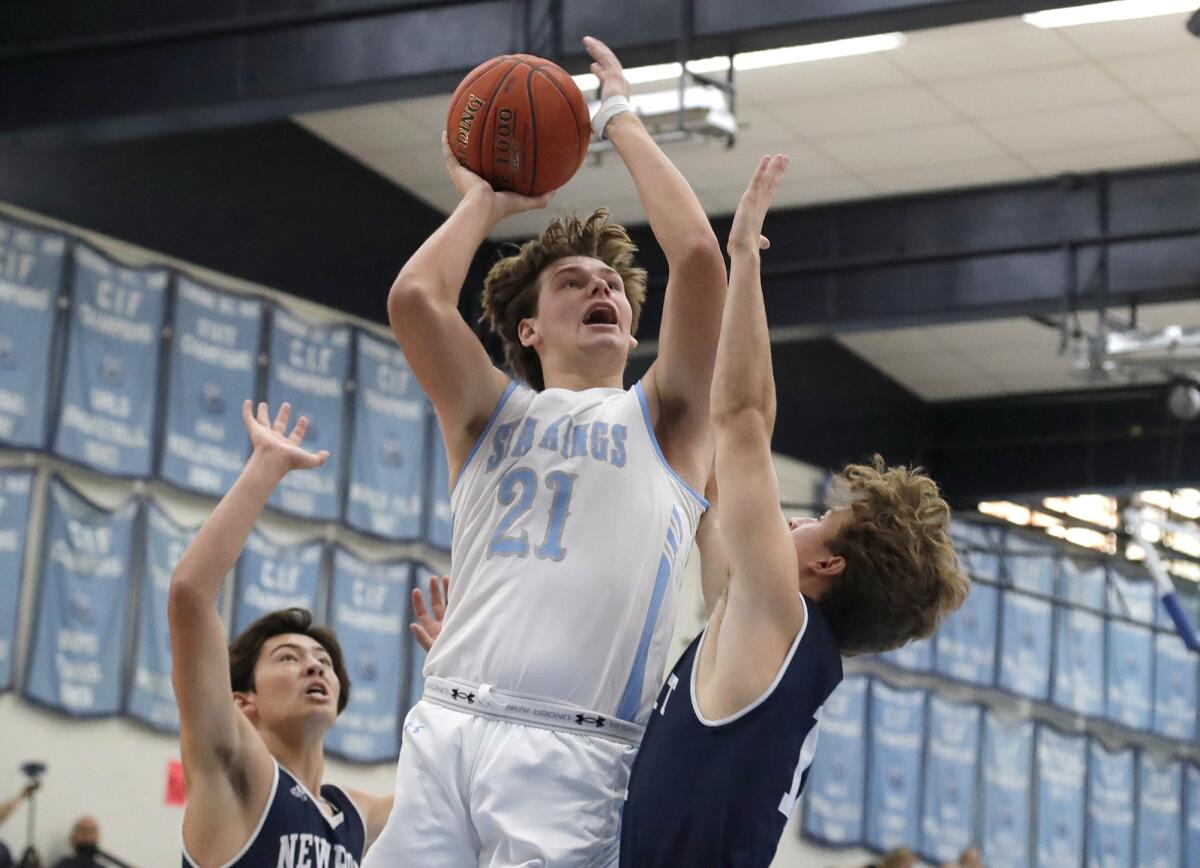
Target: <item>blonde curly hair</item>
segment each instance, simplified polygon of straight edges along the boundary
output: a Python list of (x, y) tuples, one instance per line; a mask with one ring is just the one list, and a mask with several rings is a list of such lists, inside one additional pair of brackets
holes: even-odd
[(949, 533), (950, 511), (935, 482), (918, 468), (888, 467), (877, 453), (869, 464), (848, 464), (834, 480), (829, 505), (848, 509), (850, 518), (829, 545), (830, 552), (845, 559), (845, 569), (818, 603), (837, 637), (841, 653), (849, 655), (887, 650), (932, 634), (945, 617), (960, 607), (969, 593), (969, 580), (960, 568)]
[(536, 315), (540, 288), (540, 277), (545, 268), (557, 260), (571, 256), (584, 256), (599, 259), (619, 274), (632, 310), (631, 333), (636, 331), (646, 293), (646, 271), (634, 265), (635, 244), (622, 226), (610, 221), (608, 209), (600, 208), (584, 221), (573, 215), (555, 220), (538, 237), (523, 244), (515, 254), (504, 257), (494, 264), (485, 278), (482, 296), (482, 321), (486, 321), (503, 343), (506, 363), (515, 375), (540, 392), (544, 387), (544, 378), (539, 357), (533, 348), (523, 346), (517, 336), (520, 321)]

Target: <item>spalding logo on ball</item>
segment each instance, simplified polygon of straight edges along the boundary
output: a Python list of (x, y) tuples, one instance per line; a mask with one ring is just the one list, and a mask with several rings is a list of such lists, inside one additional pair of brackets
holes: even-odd
[(556, 64), (536, 56), (514, 53), (489, 60), (472, 70), (459, 85), (452, 98), (447, 119), (447, 133), (451, 148), (460, 163), (489, 182), (496, 189), (534, 196), (557, 189), (567, 182), (584, 162), (591, 134), (589, 112), (581, 91), (568, 74)]

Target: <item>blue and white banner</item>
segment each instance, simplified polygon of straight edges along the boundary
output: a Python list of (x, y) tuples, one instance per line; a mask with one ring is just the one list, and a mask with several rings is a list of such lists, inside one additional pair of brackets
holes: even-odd
[(989, 711), (984, 714), (982, 769), (981, 837), (984, 862), (990, 868), (1024, 868), (1030, 864), (1030, 852), (1032, 753), (1034, 724), (1028, 720), (1016, 721), (1004, 719)]
[(132, 544), (139, 504), (133, 499), (112, 513), (87, 501), (56, 478), (50, 482), (36, 620), (24, 692), (32, 700), (77, 716), (99, 716), (116, 714), (121, 708), (122, 665), (132, 564)]
[(1153, 583), (1148, 580), (1131, 580), (1115, 572), (1110, 575), (1109, 611), (1113, 616), (1134, 619), (1136, 624), (1110, 618), (1107, 625), (1106, 684), (1106, 715), (1109, 719), (1135, 729), (1150, 729), (1152, 722), (1153, 686), (1153, 636), (1150, 626), (1153, 622), (1156, 603)]
[(11, 689), (13, 682), (13, 649), (15, 644), (22, 575), (25, 562), (25, 554), (34, 472), (30, 470), (0, 469), (0, 691)]
[(925, 691), (918, 689), (897, 689), (875, 679), (871, 684), (871, 696), (868, 717), (870, 722), (867, 787), (866, 844), (873, 849), (885, 851), (897, 846), (907, 846), (917, 839), (920, 831), (921, 762), (925, 727)]
[(1138, 812), (1136, 850), (1136, 863), (1139, 868), (1174, 868), (1182, 864), (1182, 844), (1183, 818), (1181, 812), (1182, 792), (1182, 764), (1178, 761), (1161, 759), (1143, 750), (1138, 757)]
[(803, 797), (804, 805), (803, 829), (805, 834), (819, 841), (834, 844), (856, 844), (863, 840), (866, 764), (865, 718), (869, 680), (862, 676), (848, 676), (840, 683), (825, 702), (819, 726), (819, 743)]
[(1004, 528), (960, 521), (952, 521), (950, 532), (960, 559), (961, 566), (971, 579), (981, 579), (997, 581), (1001, 578), (999, 554), (1004, 536)]
[(1127, 868), (1134, 864), (1133, 856), (1136, 803), (1135, 756), (1132, 750), (1109, 752), (1094, 738), (1089, 747), (1089, 769), (1087, 789), (1087, 868)]
[(440, 429), (436, 422), (436, 418), (431, 413), (432, 423), (432, 468), (430, 488), (427, 540), (432, 546), (447, 551), (451, 548), (452, 536), (452, 519), (450, 497), (448, 460)]
[(1184, 835), (1184, 865), (1200, 865), (1200, 766), (1188, 762), (1184, 766), (1184, 783), (1185, 791), (1184, 814), (1185, 818)]
[(167, 611), (169, 589), (172, 572), (195, 533), (176, 524), (153, 503), (147, 507), (145, 542), (137, 621), (133, 676), (126, 711), (134, 717), (158, 729), (170, 732), (179, 732), (179, 714), (172, 686), (172, 662)]
[(1054, 591), (1057, 565), (1053, 554), (1030, 550), (1028, 544), (1014, 538), (1009, 540), (1010, 551), (1005, 558), (1011, 585), (1002, 593), (1002, 624), (1000, 641), (999, 686), (1026, 697), (1042, 700), (1049, 697), (1053, 605), (1050, 601), (1027, 596), (1028, 592), (1050, 597)]
[(182, 277), (178, 278), (169, 366), (164, 442), (160, 475), (177, 486), (215, 496), (221, 496), (232, 486), (249, 453), (249, 441), (242, 418), (243, 400), (256, 398), (258, 352), (263, 308), (262, 299), (217, 291)]
[(295, 607), (307, 609), (316, 616), (317, 597), (325, 545), (321, 540), (285, 545), (274, 542), (255, 529), (250, 535), (237, 565), (237, 576), (233, 615), (233, 633), (235, 637), (261, 616), (280, 609)]
[(946, 701), (934, 695), (929, 699), (929, 735), (924, 776), (924, 794), (919, 852), (936, 857), (938, 861), (956, 861), (962, 851), (976, 842), (975, 818), (981, 713), (979, 706)]
[(331, 458), (320, 468), (287, 474), (268, 501), (272, 506), (301, 517), (320, 520), (334, 520), (340, 517), (340, 498), (343, 474), (346, 419), (345, 387), (350, 366), (350, 327), (310, 323), (281, 309), (274, 309), (271, 322), (267, 399), (274, 414), (285, 400), (291, 404), (293, 421), (306, 414), (310, 422), (303, 446), (310, 451), (328, 450)]
[(1000, 591), (994, 586), (973, 581), (967, 598), (962, 607), (946, 619), (935, 635), (936, 654), (935, 661), (937, 671), (946, 677), (975, 684), (990, 686), (994, 683), (996, 663), (997, 627)]
[(54, 333), (64, 261), (65, 239), (61, 235), (23, 227), (0, 220), (0, 443), (17, 448), (44, 449), (46, 444)]
[(1058, 597), (1070, 605), (1055, 606), (1055, 643), (1053, 703), (1085, 716), (1101, 716), (1104, 712), (1104, 656), (1101, 652), (1105, 637), (1105, 568), (1101, 562), (1078, 564), (1070, 559), (1063, 559)]
[(354, 429), (346, 523), (357, 530), (394, 540), (411, 540), (421, 537), (427, 464), (428, 403), (402, 353), (392, 342), (384, 342), (360, 330), (357, 334), (356, 381)]
[(376, 762), (395, 759), (399, 752), (399, 709), (407, 675), (410, 596), (412, 566), (407, 560), (375, 563), (364, 560), (341, 548), (334, 550), (330, 625), (336, 630), (352, 685), (349, 703), (326, 738), (326, 748), (336, 755), (359, 762)]
[(1087, 737), (1079, 735), (1061, 734), (1043, 724), (1038, 727), (1036, 753), (1037, 808), (1036, 853), (1035, 864), (1044, 868), (1062, 868), (1081, 865), (1084, 848), (1085, 810), (1085, 787), (1087, 768)]
[[(1155, 633), (1154, 698), (1153, 729), (1164, 736), (1190, 741), (1196, 737), (1198, 706), (1197, 688), (1200, 677), (1200, 655), (1188, 649), (1175, 631), (1174, 624), (1164, 612), (1163, 627), (1170, 632)], [(1200, 598), (1193, 595), (1186, 596), (1180, 595), (1178, 599), (1192, 625), (1200, 625)]]
[(880, 655), (882, 660), (902, 668), (922, 672), (931, 672), (934, 667), (934, 642), (932, 638), (927, 638), (913, 641), (898, 648), (886, 652)]
[(152, 472), (156, 431), (161, 340), (167, 297), (168, 272), (161, 268), (134, 269), (122, 266), (81, 245), (77, 244), (62, 399), (54, 450), (58, 455), (112, 475), (146, 477)]

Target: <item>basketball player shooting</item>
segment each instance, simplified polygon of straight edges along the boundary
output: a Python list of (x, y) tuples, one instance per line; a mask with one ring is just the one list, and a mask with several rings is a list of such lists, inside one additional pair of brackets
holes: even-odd
[(721, 250), (695, 194), (628, 107), (629, 87), (615, 54), (598, 39), (584, 40), (604, 98), (592, 128), (610, 141), (628, 169), (669, 268), (658, 357), (640, 382), (625, 391), (622, 379), (645, 292), (645, 272), (633, 264), (634, 245), (603, 209), (584, 219), (562, 218), (490, 270), (483, 289), (484, 316), (499, 335), (517, 382), (497, 369), (458, 310), (459, 294), (476, 249), (504, 216), (545, 205), (548, 200), (497, 190), (461, 165), (445, 144), (446, 168), (463, 200), (405, 265), (388, 295), (389, 320), (404, 353), (437, 413), (449, 461), (453, 511), (452, 578), (445, 621), (425, 665), (426, 693), (409, 715), (398, 767), (394, 811), (365, 866), (550, 866), (566, 868), (615, 864), (621, 805), (632, 760), (663, 669), (675, 615), (675, 592), (705, 499), (700, 494), (711, 460), (708, 394), (726, 284)]
[(835, 505), (819, 519), (785, 519), (780, 512), (779, 488), (771, 453), (776, 403), (769, 338), (759, 272), (762, 223), (785, 174), (787, 157), (763, 158), (735, 213), (728, 244), (731, 269), (711, 399), (716, 446), (715, 481), (722, 503), (719, 525), (715, 508), (706, 513), (697, 537), (709, 623), (676, 664), (657, 698), (630, 782), (621, 838), (620, 865), (629, 868), (676, 868), (684, 865), (769, 866), (788, 817), (796, 804), (816, 748), (820, 708), (842, 677), (841, 655), (881, 651), (927, 635), (965, 599), (968, 589), (948, 535), (949, 510), (932, 479), (904, 468), (850, 465), (835, 479)]
[(283, 403), (273, 423), (263, 403), (254, 414), (249, 400), (242, 411), (253, 449), (240, 475), (181, 556), (171, 578), (168, 609), (174, 689), (181, 717), (181, 752), (188, 798), (183, 821), (183, 868), (258, 868), (269, 865), (324, 865), (354, 868), (383, 827), (393, 799), (322, 784), (324, 773), (323, 738), (349, 700), (350, 682), (335, 633), (326, 627), (314, 626), (307, 610), (291, 609), (270, 613), (255, 621), (228, 647), (216, 604), (222, 584), (239, 557), (251, 529), (276, 486), (288, 472), (321, 466), (329, 454), (302, 449), (308, 419), (302, 417), (288, 435), (289, 405)]

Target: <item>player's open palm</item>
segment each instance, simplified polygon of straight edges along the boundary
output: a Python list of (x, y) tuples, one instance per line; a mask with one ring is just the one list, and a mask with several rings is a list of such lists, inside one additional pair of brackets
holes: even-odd
[(727, 248), (731, 254), (737, 250), (767, 249), (771, 243), (761, 233), (766, 214), (774, 200), (789, 162), (787, 155), (764, 156), (760, 161), (747, 189), (741, 198), (733, 219)]
[(600, 81), (601, 100), (613, 95), (630, 96), (631, 86), (615, 53), (603, 42), (591, 36), (584, 36), (583, 41), (585, 49), (592, 60), (590, 70)]
[(249, 434), (254, 452), (275, 462), (284, 473), (294, 469), (310, 469), (322, 466), (330, 454), (326, 449), (315, 453), (304, 449), (301, 444), (308, 427), (308, 418), (302, 415), (289, 434), (287, 430), (291, 412), (290, 404), (284, 401), (272, 423), (267, 403), (260, 402), (255, 413), (252, 400), (246, 400), (243, 405), (243, 419)]

